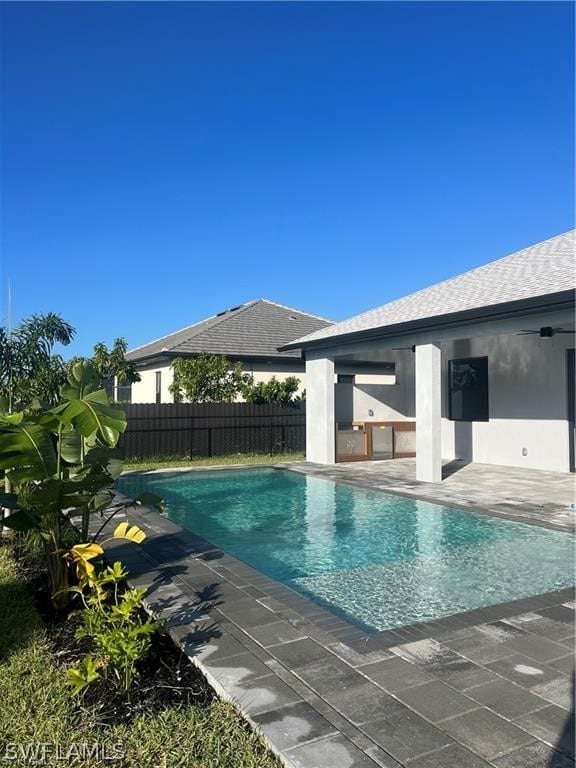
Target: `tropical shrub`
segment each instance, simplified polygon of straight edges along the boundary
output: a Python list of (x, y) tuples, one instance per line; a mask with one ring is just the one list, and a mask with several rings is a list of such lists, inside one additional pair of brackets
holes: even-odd
[[(60, 389), (60, 401), (52, 408), (9, 413), (5, 407), (0, 413), (0, 476), (4, 476), (12, 490), (0, 495), (0, 505), (11, 512), (3, 521), (6, 527), (19, 531), (38, 530), (44, 543), (50, 584), (55, 603), (60, 606), (66, 604), (69, 570), (67, 561), (62, 557), (71, 531), (77, 531), (78, 541), (88, 542), (90, 516), (107, 508), (114, 497), (113, 481), (122, 470), (122, 463), (114, 450), (120, 434), (126, 428), (126, 418), (123, 411), (110, 407), (106, 392), (101, 388), (98, 373), (89, 362), (79, 361), (70, 370), (67, 384)], [(143, 495), (116, 508), (116, 512), (134, 504), (158, 504), (160, 499), (150, 494)]]
[[(78, 612), (81, 623), (75, 634), (78, 639), (89, 638), (97, 655), (87, 654), (79, 665), (68, 670), (67, 675), (73, 694), (77, 694), (104, 675), (112, 674), (124, 691), (128, 691), (138, 674), (136, 663), (149, 651), (152, 635), (161, 627), (161, 622), (154, 621), (144, 613), (142, 602), (146, 589), (120, 589), (128, 574), (119, 561), (97, 571), (91, 561), (104, 555), (101, 545), (91, 544), (73, 547), (68, 554), (69, 559), (76, 565), (79, 583), (68, 590), (79, 595), (85, 608)], [(146, 535), (136, 526), (121, 523), (114, 532), (113, 538), (124, 538), (140, 544)]]
[(297, 377), (290, 376), (280, 382), (274, 375), (268, 382), (259, 382), (250, 386), (245, 387), (244, 394), (245, 401), (258, 404), (273, 403), (286, 404), (294, 400), (299, 387), (300, 381)]
[(201, 353), (197, 358), (176, 358), (171, 365), (173, 372), (173, 383), (168, 387), (176, 402), (181, 402), (185, 399), (191, 402), (199, 403), (218, 402), (234, 402), (254, 382), (251, 374), (243, 371), (241, 363), (232, 364), (225, 356)]

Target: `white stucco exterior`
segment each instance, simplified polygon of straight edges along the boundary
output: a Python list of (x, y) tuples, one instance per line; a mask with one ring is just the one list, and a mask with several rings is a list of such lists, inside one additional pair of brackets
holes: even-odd
[(156, 365), (144, 368), (139, 368), (139, 373), (142, 381), (132, 384), (132, 403), (156, 403), (156, 373), (160, 371), (161, 377), (161, 403), (168, 403), (173, 402), (173, 398), (168, 389), (173, 380), (173, 373), (169, 365)]
[[(172, 403), (174, 400), (169, 388), (173, 381), (173, 372), (168, 362), (160, 364), (138, 367), (142, 381), (132, 384), (132, 403), (156, 403), (156, 374), (160, 371), (161, 391), (161, 403)], [(275, 376), (277, 380), (283, 381), (290, 376), (294, 376), (300, 380), (297, 392), (300, 393), (306, 388), (304, 371), (298, 369), (298, 363), (294, 365), (281, 362), (275, 363), (243, 363), (243, 370), (252, 374), (255, 383), (262, 381), (266, 382)]]
[(307, 416), (306, 433), (306, 455), (308, 460), (320, 463), (331, 464), (335, 463), (335, 368), (333, 360), (321, 357), (317, 359), (309, 358), (306, 363), (307, 381), (307, 414), (313, 413), (313, 417)]
[(442, 389), (442, 358), (440, 346), (433, 344), (416, 345), (415, 352), (415, 410), (417, 427), (416, 436), (416, 479), (429, 482), (440, 482), (442, 478), (441, 417)]
[(569, 446), (566, 350), (574, 346), (574, 337), (567, 335), (544, 339), (534, 336), (505, 335), (488, 338), (484, 337), (449, 343), (443, 346), (443, 359), (488, 356), (489, 406), (490, 420), (486, 422), (454, 422), (447, 419), (447, 365), (443, 365), (443, 403), (442, 436), (443, 454), (445, 458), (564, 472), (569, 472)]

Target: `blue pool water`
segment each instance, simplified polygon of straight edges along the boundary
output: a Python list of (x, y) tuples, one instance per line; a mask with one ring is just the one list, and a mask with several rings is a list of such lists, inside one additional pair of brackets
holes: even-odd
[(267, 575), (327, 607), (367, 630), (383, 630), (564, 588), (574, 583), (574, 539), (568, 534), (380, 492), (360, 489), (284, 470), (262, 469), (254, 470), (163, 473), (123, 476), (118, 482), (119, 490), (131, 496), (147, 490), (164, 498), (168, 518)]

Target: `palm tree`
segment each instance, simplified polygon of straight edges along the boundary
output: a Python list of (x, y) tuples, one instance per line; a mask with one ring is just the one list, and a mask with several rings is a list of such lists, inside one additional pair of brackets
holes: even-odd
[(52, 354), (55, 343), (67, 345), (74, 339), (75, 329), (55, 313), (33, 314), (12, 331), (0, 326), (0, 396), (4, 401), (4, 406), (8, 413), (29, 408), (35, 399), (51, 404), (56, 401), (60, 385), (66, 382), (66, 365), (61, 356)]
[(127, 343), (123, 337), (119, 337), (114, 340), (113, 346), (109, 349), (104, 342), (97, 342), (93, 348), (93, 354), (91, 358), (74, 357), (68, 364), (69, 367), (82, 360), (89, 360), (94, 367), (100, 377), (101, 386), (105, 389), (111, 400), (115, 400), (117, 391), (122, 386), (140, 381), (141, 377), (134, 362), (126, 359)]
[[(0, 410), (10, 414), (17, 410), (24, 410), (30, 407), (36, 399), (51, 405), (57, 401), (60, 386), (66, 382), (67, 368), (61, 356), (51, 354), (56, 342), (67, 346), (75, 336), (75, 329), (54, 312), (45, 314), (33, 314), (12, 331), (0, 326)], [(6, 510), (0, 506), (0, 536), (2, 532)], [(6, 494), (12, 491), (9, 479), (5, 476), (4, 483)]]

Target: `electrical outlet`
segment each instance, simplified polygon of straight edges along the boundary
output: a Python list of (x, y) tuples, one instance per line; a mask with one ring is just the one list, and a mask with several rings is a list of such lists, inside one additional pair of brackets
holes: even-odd
[(522, 456), (526, 456), (528, 455), (528, 451), (526, 447), (522, 448)]

